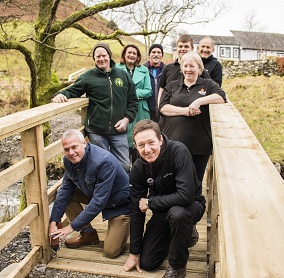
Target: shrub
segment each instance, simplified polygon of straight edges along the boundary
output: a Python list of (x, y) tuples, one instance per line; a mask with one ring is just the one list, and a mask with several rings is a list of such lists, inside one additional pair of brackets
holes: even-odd
[(278, 67), (279, 70), (282, 76), (284, 75), (284, 57), (278, 57), (276, 60)]

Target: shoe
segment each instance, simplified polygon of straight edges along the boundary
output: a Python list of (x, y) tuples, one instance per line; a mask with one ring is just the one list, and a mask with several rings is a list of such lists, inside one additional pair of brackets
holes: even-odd
[(99, 242), (99, 238), (96, 230), (95, 229), (91, 232), (80, 232), (80, 236), (77, 238), (71, 238), (66, 240), (65, 243), (66, 247), (71, 248), (78, 248), (82, 246), (87, 245), (98, 244)]
[(189, 248), (193, 247), (197, 243), (199, 239), (199, 235), (197, 230), (196, 228), (196, 224), (194, 224), (193, 227), (191, 239), (189, 244)]
[(164, 274), (163, 278), (184, 278), (186, 275), (186, 266), (183, 267), (179, 269), (176, 269), (170, 266), (168, 266), (168, 267), (165, 274)]

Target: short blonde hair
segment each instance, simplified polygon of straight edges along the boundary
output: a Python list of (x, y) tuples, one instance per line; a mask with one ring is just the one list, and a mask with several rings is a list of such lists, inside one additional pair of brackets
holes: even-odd
[(200, 70), (200, 75), (204, 69), (204, 66), (201, 58), (199, 54), (193, 51), (191, 51), (182, 56), (180, 63), (181, 65), (181, 70), (185, 62), (185, 60), (192, 60), (197, 63), (198, 66)]

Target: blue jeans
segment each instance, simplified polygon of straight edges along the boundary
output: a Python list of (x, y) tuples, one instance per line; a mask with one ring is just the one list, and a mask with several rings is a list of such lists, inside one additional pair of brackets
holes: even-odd
[(130, 170), (129, 148), (128, 145), (127, 134), (112, 135), (108, 135), (108, 136), (98, 134), (93, 132), (87, 131), (90, 142), (111, 152), (120, 162), (123, 167), (128, 174)]

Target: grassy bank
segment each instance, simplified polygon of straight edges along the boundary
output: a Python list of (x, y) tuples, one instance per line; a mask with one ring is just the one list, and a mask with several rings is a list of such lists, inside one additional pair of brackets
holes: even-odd
[(278, 162), (284, 165), (284, 81), (283, 77), (274, 76), (270, 77), (258, 76), (256, 77), (250, 76), (225, 79), (223, 83), (223, 87), (230, 99), (248, 124), (263, 147), (273, 162)]

